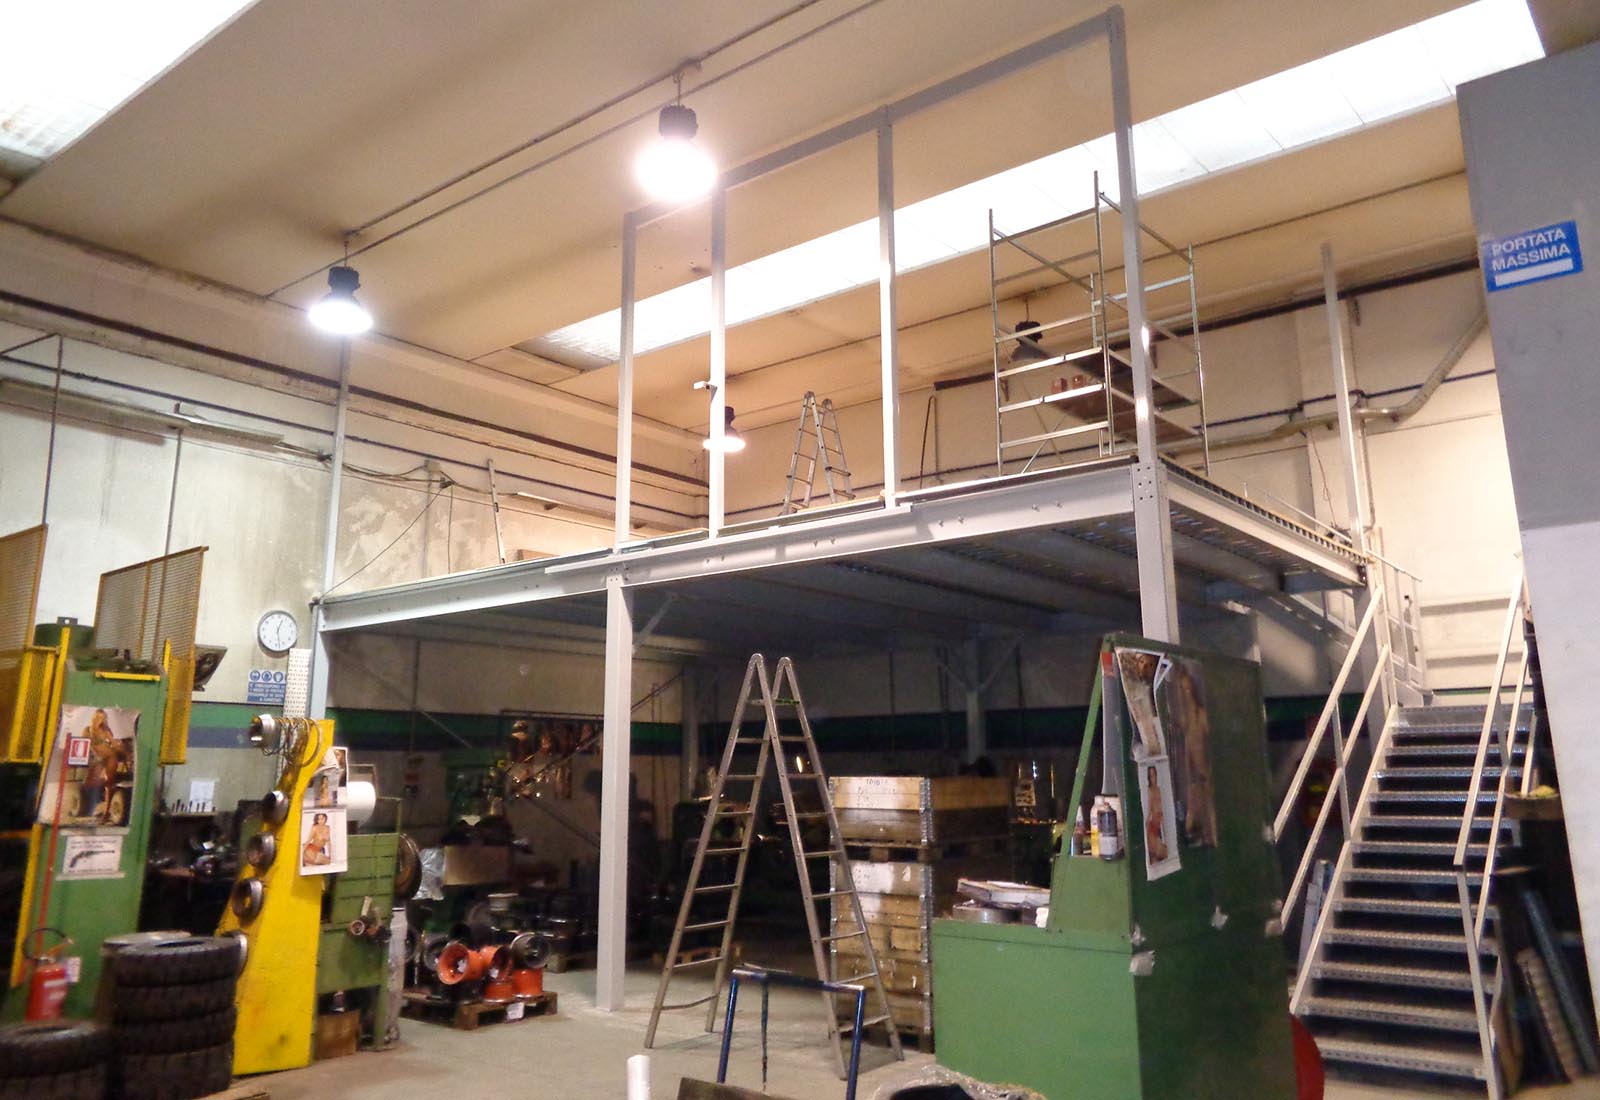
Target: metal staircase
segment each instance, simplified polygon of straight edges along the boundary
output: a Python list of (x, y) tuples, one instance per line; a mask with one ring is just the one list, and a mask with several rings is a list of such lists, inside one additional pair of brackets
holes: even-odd
[[(1502, 846), (1515, 842), (1510, 821), (1497, 820), (1494, 791), (1474, 788), (1475, 763), (1485, 707), (1410, 707), (1397, 708), (1386, 732), (1327, 898), (1293, 1006), (1316, 1036), (1325, 1061), (1485, 1081), (1486, 1073), (1473, 990), (1478, 979), (1498, 997), (1500, 976), (1493, 912), (1477, 945), (1477, 974), (1471, 964), (1457, 885), (1455, 855), (1463, 821), (1470, 822), (1465, 867), (1469, 888), (1479, 888), (1491, 836), (1498, 835)], [(1499, 745), (1492, 745), (1480, 778), (1497, 782), (1502, 768)], [(1513, 747), (1511, 779), (1519, 782), (1526, 741)], [(1503, 707), (1496, 724), (1504, 728), (1510, 711)], [(1478, 812), (1464, 813), (1474, 793)], [(1526, 710), (1518, 727), (1527, 734)]]
[[(1305, 914), (1316, 925), (1295, 983), (1290, 1007), (1314, 1033), (1326, 1063), (1401, 1078), (1396, 1084), (1416, 1085), (1419, 1075), (1480, 1084), (1492, 1100), (1502, 1097), (1501, 1034), (1506, 1006), (1501, 999), (1511, 972), (1502, 962), (1492, 890), (1495, 874), (1519, 842), (1518, 828), (1503, 814), (1507, 793), (1527, 792), (1533, 775), (1526, 766), (1537, 730), (1530, 701), (1524, 706), (1528, 658), (1509, 684), (1504, 683), (1509, 644), (1527, 609), (1520, 575), (1507, 610), (1504, 638), (1489, 700), (1478, 706), (1389, 706), (1364, 777), (1352, 777), (1350, 766), (1362, 724), (1359, 717), (1347, 742), (1334, 719), (1336, 770), (1286, 900), (1286, 916), (1294, 913), (1333, 805), (1340, 804), (1345, 837), (1318, 912)], [(1395, 674), (1382, 627), (1383, 586), (1378, 584), (1316, 735), (1274, 826), (1281, 837), (1330, 714), (1366, 635), (1373, 632), (1379, 655), (1360, 708), (1364, 716), (1381, 684), (1392, 700), (1405, 679)], [(1350, 800), (1352, 778), (1362, 778), (1360, 793)]]

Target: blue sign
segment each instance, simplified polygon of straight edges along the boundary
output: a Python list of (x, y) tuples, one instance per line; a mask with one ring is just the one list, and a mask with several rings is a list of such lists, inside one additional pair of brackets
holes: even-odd
[(1488, 292), (1492, 292), (1578, 273), (1584, 269), (1576, 222), (1569, 220), (1506, 236), (1480, 239), (1480, 258)]
[(281, 670), (253, 668), (249, 671), (246, 703), (281, 706), (286, 702), (287, 674)]

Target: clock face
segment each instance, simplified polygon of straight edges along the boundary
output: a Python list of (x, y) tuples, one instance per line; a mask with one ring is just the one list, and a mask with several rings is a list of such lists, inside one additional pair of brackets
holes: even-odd
[(298, 628), (294, 616), (286, 611), (276, 610), (265, 613), (258, 623), (257, 638), (262, 649), (274, 653), (285, 653), (293, 648), (298, 638)]

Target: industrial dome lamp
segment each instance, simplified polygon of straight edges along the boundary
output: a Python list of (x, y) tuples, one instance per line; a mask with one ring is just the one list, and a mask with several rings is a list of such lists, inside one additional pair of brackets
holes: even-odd
[(718, 437), (708, 435), (703, 441), (704, 449), (711, 451), (720, 449), (723, 454), (732, 454), (742, 452), (746, 446), (745, 438), (732, 426), (736, 411), (730, 406), (724, 406), (724, 428), (718, 445)]
[(330, 267), (328, 274), (329, 292), (307, 312), (309, 319), (314, 326), (328, 333), (343, 336), (353, 336), (367, 331), (373, 327), (373, 316), (356, 300), (355, 291), (361, 287), (358, 272), (344, 263)]
[(635, 175), (641, 187), (653, 198), (659, 201), (681, 204), (703, 197), (710, 191), (717, 177), (717, 166), (709, 154), (693, 142), (698, 129), (696, 112), (681, 103), (684, 70), (680, 69), (675, 78), (677, 93), (675, 101), (661, 108), (658, 120), (659, 139), (640, 152), (635, 164)]

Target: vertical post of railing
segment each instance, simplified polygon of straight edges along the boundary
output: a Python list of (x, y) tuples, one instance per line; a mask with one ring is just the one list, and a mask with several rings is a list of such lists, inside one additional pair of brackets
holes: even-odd
[(886, 505), (893, 506), (899, 490), (899, 462), (898, 449), (899, 427), (897, 286), (893, 158), (893, 131), (886, 112), (877, 134), (877, 163), (880, 317), (880, 366), (882, 395), (883, 499)]
[(726, 410), (727, 406), (726, 243), (726, 189), (719, 185), (712, 194), (710, 235), (711, 253), (711, 324), (709, 338), (710, 405), (708, 416), (708, 437), (710, 441), (708, 479), (708, 535), (715, 538), (724, 526), (726, 502)]
[(622, 273), (619, 318), (619, 352), (616, 462), (614, 496), (615, 503), (614, 542), (618, 550), (631, 539), (631, 473), (636, 287), (637, 225), (635, 214), (630, 213), (624, 216), (621, 258)]

